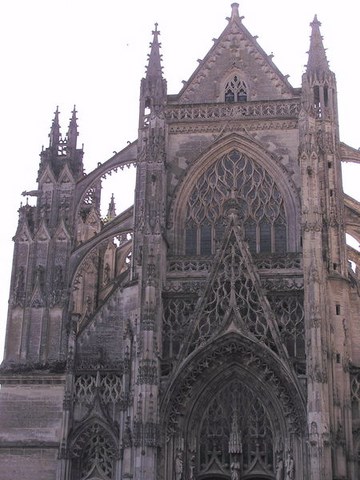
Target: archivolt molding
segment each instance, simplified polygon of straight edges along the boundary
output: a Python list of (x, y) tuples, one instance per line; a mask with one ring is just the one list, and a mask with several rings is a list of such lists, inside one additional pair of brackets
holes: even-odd
[[(281, 162), (280, 158), (266, 151), (263, 145), (245, 132), (244, 134), (232, 133), (224, 137), (220, 137), (188, 170), (184, 176), (175, 193), (174, 199), (169, 211), (168, 226), (170, 228), (174, 227), (175, 238), (177, 242), (182, 236), (186, 214), (187, 205), (187, 201), (197, 181), (206, 170), (220, 158), (234, 150), (236, 150), (245, 155), (260, 166), (274, 179), (279, 190), (283, 196), (288, 225), (288, 230), (291, 237), (289, 240), (289, 247), (290, 251), (296, 251), (298, 234), (297, 229), (298, 222), (295, 220), (299, 217), (300, 207), (300, 202), (299, 193), (289, 173)], [(179, 244), (176, 244), (174, 249), (179, 250)]]
[(163, 427), (169, 438), (184, 428), (183, 420), (188, 414), (187, 410), (188, 406), (193, 405), (194, 397), (200, 393), (213, 378), (225, 378), (229, 369), (235, 369), (241, 377), (251, 386), (259, 389), (260, 394), (262, 390), (262, 385), (266, 385), (266, 396), (270, 396), (281, 411), (279, 417), (287, 419), (288, 427), (292, 432), (304, 432), (306, 427), (305, 400), (295, 376), (280, 362), (278, 358), (267, 349), (259, 348), (259, 344), (244, 336), (232, 332), (225, 334), (209, 345), (199, 349), (188, 357), (179, 367), (166, 391), (161, 404), (161, 417), (164, 423)]

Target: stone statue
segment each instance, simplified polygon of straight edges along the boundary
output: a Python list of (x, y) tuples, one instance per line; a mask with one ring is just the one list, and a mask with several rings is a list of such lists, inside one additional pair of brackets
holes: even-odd
[(276, 480), (283, 480), (284, 476), (284, 463), (281, 454), (278, 454), (277, 456), (276, 469)]
[(189, 476), (189, 480), (195, 480), (195, 473), (196, 457), (195, 453), (192, 453), (191, 456), (190, 461)]
[(286, 462), (286, 480), (294, 480), (295, 478), (295, 469), (294, 460), (290, 451), (288, 454)]
[(181, 450), (178, 450), (176, 454), (175, 461), (175, 480), (182, 480), (183, 478), (183, 454)]

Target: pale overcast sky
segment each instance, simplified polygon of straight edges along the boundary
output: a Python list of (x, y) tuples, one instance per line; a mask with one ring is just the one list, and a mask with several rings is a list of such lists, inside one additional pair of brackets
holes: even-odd
[[(90, 172), (98, 162), (104, 162), (137, 136), (138, 106), (140, 80), (144, 75), (154, 23), (158, 22), (161, 35), (164, 75), (168, 82), (168, 93), (177, 93), (197, 66), (197, 60), (204, 57), (226, 25), (225, 17), (230, 16), (232, 2), (227, 0), (206, 1), (194, 0), (138, 0), (133, 2), (122, 0), (4, 0), (0, 6), (1, 81), (0, 98), (0, 125), (2, 136), (2, 226), (0, 233), (1, 288), (0, 293), (0, 359), (2, 355), (13, 247), (12, 238), (16, 229), (20, 202), (26, 202), (21, 192), (35, 188), (41, 147), (48, 144), (48, 135), (55, 108), (59, 106), (62, 132), (66, 133), (72, 108), (75, 103), (78, 111), (79, 143), (84, 143), (86, 172)], [(273, 60), (282, 73), (290, 75), (289, 80), (294, 87), (300, 86), (309, 47), (310, 23), (316, 13), (322, 24), (321, 29), (331, 68), (337, 76), (341, 140), (356, 148), (360, 147), (360, 137), (357, 115), (360, 110), (358, 49), (360, 44), (359, 14), (360, 7), (356, 1), (303, 0), (298, 2), (286, 0), (240, 0), (240, 14), (244, 16), (244, 24), (251, 33), (258, 36), (258, 41), (265, 52), (274, 54)], [(356, 166), (346, 174), (344, 182), (346, 192), (359, 199), (360, 167)], [(115, 195), (119, 214), (122, 199), (124, 208), (133, 202), (123, 185), (110, 187)]]

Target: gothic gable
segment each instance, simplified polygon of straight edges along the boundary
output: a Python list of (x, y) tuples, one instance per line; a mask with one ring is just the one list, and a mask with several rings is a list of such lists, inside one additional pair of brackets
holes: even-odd
[[(189, 338), (183, 343), (188, 353), (226, 332), (233, 332), (246, 336), (259, 343), (259, 348), (266, 346), (284, 358), (287, 358), (287, 353), (283, 347), (273, 313), (261, 287), (261, 283), (252, 261), (250, 252), (244, 240), (241, 228), (236, 224), (238, 219), (236, 213), (230, 213), (229, 225), (225, 231), (222, 244), (219, 248), (204, 294), (194, 314), (193, 320), (189, 326), (190, 331)], [(227, 209), (237, 209), (236, 203), (229, 200)]]
[(66, 185), (69, 184), (72, 186), (75, 182), (73, 175), (70, 168), (68, 164), (65, 164), (59, 176), (59, 183), (63, 185), (61, 186), (64, 188), (70, 188)]
[(286, 77), (278, 69), (272, 61), (272, 56), (267, 55), (256, 41), (256, 37), (252, 36), (244, 26), (237, 10), (237, 4), (233, 4), (232, 15), (227, 26), (203, 60), (199, 61), (199, 66), (185, 84), (176, 100), (180, 103), (206, 103), (229, 102), (242, 102), (254, 100), (269, 100), (289, 98), (294, 97), (294, 92)]

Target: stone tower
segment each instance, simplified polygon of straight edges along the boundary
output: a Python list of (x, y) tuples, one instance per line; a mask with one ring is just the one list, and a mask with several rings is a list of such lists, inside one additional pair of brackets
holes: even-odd
[[(341, 161), (360, 162), (360, 153), (339, 140), (336, 79), (328, 64), (317, 17), (312, 21), (308, 61), (300, 88), (293, 87), (245, 27), (234, 2), (228, 24), (179, 93), (169, 95), (162, 70), (158, 27), (154, 29), (146, 74), (140, 85), (138, 138), (88, 174), (83, 170), (83, 151), (77, 145), (77, 119), (74, 107), (66, 137), (61, 136), (58, 108), (51, 127), (49, 146), (41, 152), (37, 190), (26, 193), (36, 197), (36, 206), (21, 206), (14, 248), (4, 362), (1, 368), (0, 415), (0, 466), (2, 480), (328, 480), (357, 480), (360, 475), (360, 329), (359, 252), (346, 244), (346, 232), (360, 242), (360, 204), (342, 192)], [(117, 215), (113, 196), (105, 219), (100, 212), (101, 178), (129, 164), (137, 167), (134, 206)]]

